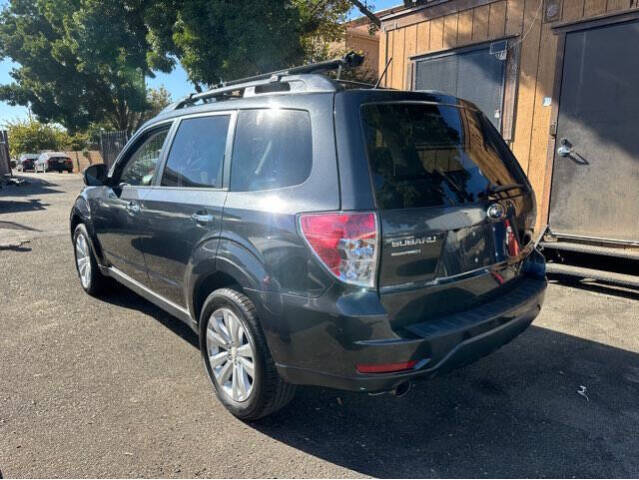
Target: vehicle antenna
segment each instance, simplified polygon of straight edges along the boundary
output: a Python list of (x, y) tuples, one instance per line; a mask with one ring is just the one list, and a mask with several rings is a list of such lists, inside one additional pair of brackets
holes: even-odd
[(388, 68), (391, 63), (393, 59), (393, 57), (390, 57), (387, 62), (383, 71), (379, 78), (374, 87), (374, 89), (377, 89), (381, 83), (385, 76), (387, 72)]

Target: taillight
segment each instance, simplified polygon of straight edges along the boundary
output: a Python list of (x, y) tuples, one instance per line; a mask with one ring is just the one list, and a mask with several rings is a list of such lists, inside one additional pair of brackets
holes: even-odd
[(344, 282), (356, 285), (371, 287), (375, 286), (377, 262), (378, 242), (377, 219), (375, 213), (359, 213), (334, 213), (304, 214), (300, 216), (300, 225), (302, 233), (312, 250), (331, 273)]

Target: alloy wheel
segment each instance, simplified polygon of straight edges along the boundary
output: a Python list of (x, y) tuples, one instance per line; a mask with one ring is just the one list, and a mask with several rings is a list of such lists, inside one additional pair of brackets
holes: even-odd
[(252, 340), (249, 333), (244, 327), (235, 313), (227, 308), (219, 308), (213, 312), (209, 320), (206, 335), (207, 354), (209, 359), (211, 370), (219, 387), (232, 399), (238, 403), (248, 399), (253, 389), (255, 381), (255, 354)]

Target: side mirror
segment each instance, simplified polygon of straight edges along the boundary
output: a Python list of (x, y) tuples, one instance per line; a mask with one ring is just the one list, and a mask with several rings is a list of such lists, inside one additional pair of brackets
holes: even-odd
[(90, 186), (100, 186), (105, 185), (107, 181), (108, 171), (106, 164), (96, 164), (90, 166), (85, 169), (83, 173), (83, 177), (85, 185)]

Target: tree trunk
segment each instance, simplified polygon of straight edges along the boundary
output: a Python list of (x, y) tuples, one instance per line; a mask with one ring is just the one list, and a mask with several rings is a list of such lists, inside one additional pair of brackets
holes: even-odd
[(361, 1), (357, 0), (348, 0), (359, 9), (361, 13), (368, 17), (371, 21), (374, 24), (378, 27), (381, 27), (381, 22), (378, 17), (365, 6)]

